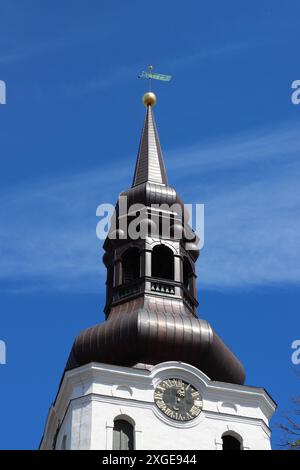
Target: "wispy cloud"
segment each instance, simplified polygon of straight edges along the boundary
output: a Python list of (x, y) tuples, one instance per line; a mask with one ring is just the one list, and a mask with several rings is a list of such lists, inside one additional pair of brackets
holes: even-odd
[(39, 58), (44, 55), (55, 53), (60, 50), (63, 51), (68, 48), (75, 47), (88, 43), (92, 43), (97, 41), (106, 39), (111, 33), (110, 33), (102, 28), (100, 32), (98, 28), (92, 28), (66, 32), (62, 34), (54, 36), (49, 36), (43, 40), (39, 38), (34, 41), (28, 42), (19, 40), (19, 41), (14, 40), (12, 44), (5, 44), (5, 52), (3, 44), (0, 50), (0, 64), (7, 64), (23, 62), (32, 59)]
[(176, 57), (169, 59), (166, 63), (167, 66), (176, 68), (182, 66), (186, 68), (189, 65), (199, 62), (205, 61), (212, 58), (220, 58), (223, 60), (225, 60), (231, 55), (237, 54), (246, 50), (257, 47), (262, 44), (263, 41), (252, 40), (248, 41), (234, 43), (220, 44), (216, 44), (212, 46), (206, 45), (202, 45), (196, 50), (188, 55), (187, 53), (183, 56)]
[[(221, 288), (226, 287), (240, 287), (278, 283), (298, 283), (300, 279), (300, 216), (300, 189), (299, 185), (300, 169), (300, 156), (299, 124), (285, 125), (280, 128), (238, 135), (231, 138), (222, 138), (214, 142), (175, 152), (174, 175), (180, 175), (176, 183), (183, 186), (183, 200), (205, 203), (205, 245), (198, 264), (200, 282), (207, 287)], [(189, 178), (188, 190), (183, 184)]]
[(84, 80), (68, 83), (64, 87), (65, 95), (70, 98), (78, 97), (82, 97), (90, 94), (105, 90), (110, 87), (114, 86), (119, 83), (123, 83), (128, 79), (134, 77), (137, 73), (138, 68), (131, 67), (127, 66), (121, 66), (119, 65), (106, 72), (105, 75), (103, 72), (90, 78)]
[[(299, 185), (300, 169), (299, 156), (300, 152), (299, 129), (284, 126), (276, 129), (237, 135), (194, 146), (188, 149), (165, 151), (173, 157), (169, 167), (172, 184), (176, 186), (185, 202), (205, 202), (205, 245), (198, 262), (199, 286), (221, 289), (300, 282), (300, 265), (299, 261), (300, 245), (300, 189)], [(120, 190), (127, 187), (130, 181), (130, 171), (125, 165), (113, 171), (108, 162), (107, 167), (55, 180), (37, 182), (22, 188), (13, 188), (0, 197), (0, 215), (2, 223), (0, 229), (0, 282), (3, 288), (20, 290), (36, 288), (48, 289), (87, 290), (96, 291), (104, 280), (104, 270), (101, 258), (100, 242), (96, 237), (95, 231), (97, 220), (95, 213), (98, 204), (104, 202), (114, 203)]]
[(0, 54), (0, 64), (7, 64), (11, 63), (24, 61), (31, 58), (38, 57), (46, 53), (53, 52), (62, 47), (66, 47), (72, 44), (72, 40), (65, 38), (55, 39), (42, 42), (28, 44), (13, 50), (4, 54)]
[(299, 188), (300, 168), (299, 163), (294, 163), (277, 173), (269, 176), (266, 174), (257, 181), (250, 182), (232, 189), (228, 187), (215, 192), (207, 197), (205, 226), (206, 230), (206, 241), (202, 257), (199, 261), (198, 267), (200, 280), (205, 286), (221, 288), (226, 287), (243, 287), (257, 285), (270, 285), (274, 284), (299, 283), (300, 279), (300, 236), (300, 192)]
[[(54, 180), (33, 183), (26, 187), (14, 189), (0, 197), (0, 218), (2, 222), (0, 229), (0, 282), (4, 287), (8, 282), (14, 290), (40, 289), (49, 288), (53, 289), (94, 290), (99, 283), (99, 275), (104, 274), (101, 256), (101, 243), (96, 237), (96, 209), (99, 204), (105, 202), (115, 203), (120, 188), (126, 186), (127, 169), (115, 171), (111, 168), (95, 170)], [(113, 185), (109, 182), (106, 174), (110, 174)]]
[[(188, 172), (191, 165), (196, 165), (202, 171), (212, 171), (216, 169), (231, 168), (229, 167), (239, 168), (248, 164), (252, 165), (260, 162), (273, 164), (279, 160), (284, 164), (290, 161), (291, 157), (298, 159), (300, 148), (299, 132), (300, 122), (294, 121), (272, 129), (261, 129), (249, 132), (241, 133), (235, 136), (228, 137), (220, 136), (211, 141), (200, 144), (198, 143), (187, 148), (171, 150), (172, 154), (172, 160), (175, 159), (175, 169), (180, 171), (185, 170)], [(186, 159), (181, 156), (186, 154), (183, 152), (187, 152), (189, 157), (189, 165), (186, 164)]]

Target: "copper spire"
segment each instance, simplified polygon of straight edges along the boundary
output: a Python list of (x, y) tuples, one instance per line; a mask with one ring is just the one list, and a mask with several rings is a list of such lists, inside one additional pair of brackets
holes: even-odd
[(146, 182), (152, 182), (167, 185), (167, 177), (162, 154), (157, 130), (152, 109), (152, 106), (155, 104), (156, 100), (154, 93), (146, 93), (143, 98), (144, 103), (147, 108), (144, 124), (142, 132), (138, 154), (136, 164), (133, 182), (133, 187)]
[[(133, 187), (120, 194), (127, 197), (128, 209), (127, 214), (120, 214), (119, 199), (116, 206), (115, 217), (118, 228), (114, 231), (117, 237), (107, 237), (104, 243), (105, 254), (103, 260), (107, 269), (107, 288), (105, 312), (106, 321), (81, 332), (75, 341), (66, 366), (66, 371), (91, 362), (96, 362), (131, 367), (142, 365), (146, 368), (167, 361), (181, 361), (201, 369), (210, 379), (237, 384), (243, 384), (245, 375), (243, 366), (206, 321), (198, 318), (195, 262), (199, 254), (196, 235), (177, 206), (184, 207), (175, 189), (167, 185), (167, 178), (152, 109), (156, 101), (156, 97), (151, 91), (144, 95), (143, 100), (147, 110), (134, 174)], [(133, 208), (135, 204), (141, 204), (144, 209), (137, 211), (142, 218), (140, 227), (152, 228), (150, 233), (133, 239), (122, 229), (120, 221), (126, 217), (130, 220), (136, 217)], [(176, 237), (175, 230), (163, 235), (163, 223), (167, 218), (169, 212), (173, 228), (177, 227), (184, 237)], [(169, 211), (156, 208), (151, 204), (168, 204)], [(191, 234), (194, 240), (191, 244), (185, 234)]]

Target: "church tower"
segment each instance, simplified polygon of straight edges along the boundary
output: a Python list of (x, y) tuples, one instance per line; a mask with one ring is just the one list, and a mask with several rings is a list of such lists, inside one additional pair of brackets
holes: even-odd
[(102, 449), (106, 450), (145, 449), (193, 449), (270, 449), (270, 435), (269, 422), (276, 405), (264, 389), (244, 385), (245, 375), (243, 366), (205, 319), (198, 319), (195, 264), (199, 255), (198, 238), (189, 224), (188, 214), (176, 190), (169, 185), (153, 112), (156, 96), (149, 92), (143, 96), (146, 113), (131, 187), (119, 195), (109, 233), (104, 243), (104, 263), (107, 268), (105, 321), (81, 332), (74, 342), (56, 398), (50, 409), (40, 449)]

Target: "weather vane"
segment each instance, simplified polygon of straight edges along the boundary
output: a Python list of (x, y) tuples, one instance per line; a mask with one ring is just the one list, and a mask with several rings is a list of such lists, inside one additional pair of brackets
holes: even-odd
[(138, 77), (139, 78), (149, 79), (149, 91), (151, 91), (151, 81), (152, 79), (164, 81), (168, 81), (167, 82), (171, 80), (172, 76), (168, 75), (161, 74), (157, 73), (153, 73), (153, 66), (151, 65), (148, 66), (148, 71), (142, 71), (141, 75), (140, 73)]

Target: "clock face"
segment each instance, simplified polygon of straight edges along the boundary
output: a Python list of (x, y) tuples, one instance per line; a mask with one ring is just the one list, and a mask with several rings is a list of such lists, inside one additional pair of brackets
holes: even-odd
[(171, 378), (162, 381), (156, 388), (154, 394), (154, 399), (157, 406), (165, 415), (174, 420), (183, 422), (192, 420), (198, 416), (202, 409), (202, 401), (199, 392), (190, 384), (180, 379)]

